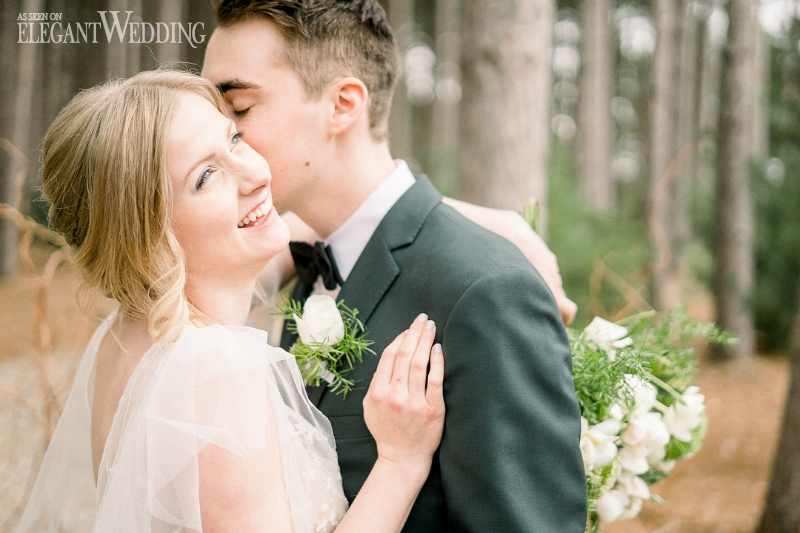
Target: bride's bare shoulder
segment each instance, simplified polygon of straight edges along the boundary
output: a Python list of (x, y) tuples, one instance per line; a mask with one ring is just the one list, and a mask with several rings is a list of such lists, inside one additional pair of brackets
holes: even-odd
[(116, 318), (109, 326), (98, 347), (95, 364), (95, 373), (92, 412), (92, 451), (95, 475), (97, 474), (108, 434), (109, 434), (120, 399), (134, 370), (153, 343), (148, 332), (146, 321)]

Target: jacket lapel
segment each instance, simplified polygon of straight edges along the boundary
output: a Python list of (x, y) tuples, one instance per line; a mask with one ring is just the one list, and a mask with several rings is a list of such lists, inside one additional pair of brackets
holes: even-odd
[[(411, 244), (416, 237), (428, 216), (441, 200), (441, 194), (435, 189), (426, 176), (422, 175), (417, 177), (416, 183), (397, 201), (381, 222), (364, 249), (338, 296), (349, 308), (358, 310), (358, 319), (367, 324), (373, 312), (395, 279), (401, 272), (392, 254), (393, 250)], [(318, 407), (327, 390), (326, 386), (307, 388), (310, 400)]]

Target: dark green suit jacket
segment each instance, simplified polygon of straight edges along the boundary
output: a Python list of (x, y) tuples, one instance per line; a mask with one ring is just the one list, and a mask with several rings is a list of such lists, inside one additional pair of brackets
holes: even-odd
[[(444, 396), (447, 410), (443, 438), (429, 477), (412, 510), (404, 532), (464, 532), (583, 533), (586, 515), (585, 477), (579, 448), (580, 414), (572, 380), (570, 347), (554, 298), (538, 273), (510, 242), (478, 226), (441, 202), (441, 196), (424, 176), (419, 178), (384, 217), (342, 288), (339, 297), (351, 308), (357, 308), (378, 354), (423, 311), (437, 324), (437, 341), (442, 343), (445, 360)], [(379, 357), (369, 356), (348, 375), (359, 382), (345, 399), (321, 387), (309, 389), (309, 397), (331, 421), (335, 437), (345, 493), (352, 502), (377, 458), (377, 449), (363, 419), (362, 402)], [(292, 343), (284, 331), (283, 347)]]

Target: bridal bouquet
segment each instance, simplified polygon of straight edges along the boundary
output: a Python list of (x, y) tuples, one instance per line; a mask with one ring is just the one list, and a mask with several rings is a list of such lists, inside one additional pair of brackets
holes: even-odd
[(309, 386), (319, 386), (324, 380), (333, 392), (346, 396), (355, 384), (352, 380), (348, 380), (345, 376), (353, 367), (355, 361), (361, 361), (364, 353), (375, 353), (368, 347), (373, 343), (364, 337), (365, 328), (357, 317), (358, 311), (345, 306), (342, 300), (338, 302), (326, 295), (313, 295), (306, 300), (305, 304), (292, 300), (285, 304), (278, 306), (277, 312), (286, 320), (289, 331), (299, 336), (289, 351), (295, 357), (303, 379)]
[(652, 312), (635, 315), (615, 324), (597, 317), (582, 331), (569, 331), (573, 357), (573, 377), (582, 415), (581, 448), (587, 482), (589, 505), (587, 531), (598, 533), (601, 521), (627, 520), (639, 514), (644, 500), (662, 502), (659, 497), (651, 494), (649, 487), (667, 476), (677, 462), (691, 456), (700, 449), (707, 427), (704, 398), (694, 381), (698, 368), (698, 359), (693, 345), (698, 338), (717, 344), (732, 344), (736, 339), (711, 324), (695, 322), (687, 313), (685, 307), (681, 306), (661, 317)]

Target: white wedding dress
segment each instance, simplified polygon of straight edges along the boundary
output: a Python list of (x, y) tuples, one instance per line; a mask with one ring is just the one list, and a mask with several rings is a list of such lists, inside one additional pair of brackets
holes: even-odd
[(333, 531), (347, 509), (330, 425), (326, 418), (309, 402), (294, 358), (283, 350), (267, 345), (267, 333), (250, 327), (211, 326), (202, 328), (187, 325), (176, 342), (156, 344), (145, 354), (134, 371), (119, 402), (106, 443), (95, 485), (91, 445), (91, 414), (97, 351), (113, 320), (113, 315), (98, 328), (84, 353), (62, 415), (46, 453), (30, 499), (20, 525), (20, 531), (79, 531), (149, 533), (202, 531), (198, 492), (198, 453), (209, 444), (244, 457), (278, 438), (287, 500), (290, 507), (295, 533), (321, 533)]

